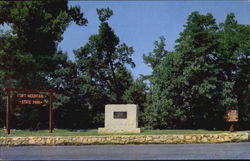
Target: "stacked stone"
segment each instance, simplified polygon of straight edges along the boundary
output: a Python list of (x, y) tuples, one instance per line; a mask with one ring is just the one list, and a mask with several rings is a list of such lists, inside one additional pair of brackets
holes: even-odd
[(48, 136), (23, 137), (0, 137), (0, 146), (7, 146), (28, 145), (73, 145), (106, 144), (175, 144), (179, 143), (183, 144), (194, 143), (215, 143), (232, 142), (249, 141), (249, 133), (245, 132), (236, 132), (234, 133), (210, 134), (196, 134), (174, 135), (116, 135), (94, 136), (60, 136), (56, 137)]

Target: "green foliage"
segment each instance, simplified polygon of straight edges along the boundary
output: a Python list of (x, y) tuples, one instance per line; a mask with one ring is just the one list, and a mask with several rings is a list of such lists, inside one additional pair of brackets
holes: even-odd
[(218, 29), (214, 19), (211, 14), (201, 15), (197, 12), (192, 12), (188, 18), (184, 31), (180, 33), (180, 37), (177, 41), (176, 51), (180, 54), (180, 58), (182, 63), (178, 70), (181, 70), (182, 75), (180, 76), (182, 80), (180, 83), (182, 87), (181, 92), (182, 99), (184, 100), (184, 104), (182, 107), (190, 111), (187, 116), (192, 124), (192, 126), (197, 128), (201, 128), (205, 126), (209, 127), (209, 125), (214, 126), (212, 120), (218, 120), (223, 119), (223, 115), (216, 116), (214, 113), (223, 113), (223, 109), (220, 109), (218, 100), (220, 99), (218, 92), (220, 89), (219, 81), (217, 75), (218, 70), (215, 65), (216, 50), (218, 47), (218, 39), (216, 33)]
[(91, 106), (90, 110), (93, 126), (98, 126), (103, 125), (103, 121), (104, 105), (110, 103), (125, 103), (122, 99), (123, 95), (127, 88), (131, 85), (133, 81), (131, 73), (126, 69), (125, 64), (131, 65), (133, 68), (135, 65), (131, 57), (133, 53), (133, 48), (128, 46), (124, 43), (120, 44), (120, 40), (113, 30), (106, 21), (114, 13), (108, 8), (104, 9), (96, 9), (99, 16), (100, 22), (98, 33), (90, 36), (88, 42), (84, 46), (79, 49), (74, 51), (76, 57), (77, 79), (77, 87), (76, 91), (83, 96), (82, 102), (87, 103)]
[[(49, 82), (53, 79), (52, 76), (61, 71), (61, 66), (66, 62), (67, 58), (66, 54), (58, 50), (58, 43), (63, 39), (62, 35), (71, 21), (75, 21), (78, 25), (85, 25), (87, 21), (80, 12), (80, 7), (74, 7), (68, 8), (67, 1), (26, 1), (22, 2), (16, 1), (6, 1), (0, 2), (0, 25), (7, 25), (10, 27), (10, 31), (0, 33), (0, 58), (1, 92), (3, 88), (11, 88), (46, 89), (54, 89), (53, 83)], [(42, 110), (39, 115), (39, 110), (34, 108), (27, 108), (27, 110), (17, 106), (14, 111), (14, 116), (12, 124), (18, 127), (33, 128), (41, 127), (46, 126), (46, 121), (42, 120), (47, 118), (47, 112)], [(3, 96), (2, 91), (0, 96)], [(2, 104), (5, 101), (1, 100)]]
[(164, 57), (165, 57), (168, 52), (165, 49), (165, 45), (166, 47), (165, 40), (166, 40), (162, 35), (160, 38), (160, 43), (159, 41), (155, 41), (154, 43), (155, 47), (153, 51), (153, 52), (148, 53), (148, 55), (143, 54), (143, 58), (145, 63), (150, 65), (149, 66), (153, 69), (155, 69), (155, 68), (159, 62), (161, 62)]
[[(84, 25), (87, 21), (79, 11), (79, 7), (73, 7), (69, 9), (67, 6), (67, 1), (28, 1), (24, 2), (0, 2), (0, 24), (8, 24), (11, 28), (10, 33), (4, 41), (16, 45), (0, 50), (4, 50), (6, 57), (12, 56), (13, 58), (10, 62), (17, 61), (13, 65), (9, 67), (13, 74), (9, 77), (20, 80), (18, 87), (40, 88), (44, 88), (48, 86), (47, 79), (50, 73), (54, 71), (59, 64), (66, 59), (60, 58), (66, 56), (62, 53), (57, 51), (57, 45), (62, 39), (62, 35), (69, 23), (74, 20), (81, 25)], [(36, 78), (30, 81), (31, 77)], [(2, 63), (5, 64), (4, 60)]]
[(141, 78), (137, 78), (139, 79), (134, 80), (133, 84), (128, 88), (127, 89), (124, 93), (123, 98), (124, 102), (132, 104), (137, 104), (141, 107), (145, 103), (146, 99), (147, 92), (145, 91), (147, 91), (147, 87), (146, 85)]
[(223, 91), (223, 98), (222, 103), (227, 106), (228, 109), (238, 109), (240, 113), (240, 124), (242, 128), (247, 127), (250, 122), (249, 111), (250, 107), (249, 96), (250, 73), (249, 69), (249, 53), (250, 41), (249, 36), (245, 36), (250, 34), (249, 25), (242, 25), (238, 24), (233, 13), (227, 15), (225, 22), (220, 24), (220, 31), (219, 29), (220, 40), (219, 38), (220, 44), (218, 58), (218, 65), (222, 69), (223, 73), (224, 88)]
[(133, 104), (137, 104), (139, 108), (139, 117), (138, 115), (139, 126), (145, 126), (144, 123), (144, 117), (145, 117), (143, 113), (144, 113), (146, 105), (147, 95), (148, 88), (146, 84), (143, 79), (143, 78), (140, 77), (140, 78), (134, 80), (132, 84), (127, 88), (122, 97), (124, 103)]
[(186, 116), (184, 115), (182, 110), (179, 109), (182, 102), (180, 94), (180, 89), (178, 89), (179, 82), (182, 80), (178, 76), (178, 68), (172, 65), (175, 58), (175, 53), (169, 52), (168, 54), (153, 72), (150, 81), (151, 82), (150, 87), (150, 92), (148, 96), (147, 103), (147, 107), (145, 113), (145, 121), (147, 126), (151, 126), (155, 128), (168, 128), (178, 126), (181, 120), (184, 120)]
[[(0, 24), (9, 26), (11, 30), (5, 31), (0, 30), (0, 90), (9, 87), (44, 89), (54, 89), (58, 91), (54, 105), (54, 120), (57, 128), (94, 128), (103, 126), (104, 114), (104, 105), (114, 103), (131, 103), (139, 105), (139, 125), (147, 129), (188, 128), (226, 129), (225, 115), (226, 109), (238, 109), (240, 113), (240, 129), (249, 128), (250, 120), (249, 110), (250, 106), (250, 83), (249, 60), (250, 34), (249, 25), (242, 25), (237, 23), (234, 14), (228, 14), (226, 20), (218, 25), (211, 14), (202, 15), (198, 12), (192, 12), (189, 16), (182, 32), (176, 42), (175, 50), (170, 52), (166, 50), (165, 38), (161, 36), (158, 41), (154, 42), (155, 47), (152, 52), (143, 55), (144, 62), (150, 66), (153, 71), (151, 75), (133, 79), (131, 72), (127, 69), (127, 65), (136, 67), (131, 57), (134, 52), (133, 48), (124, 43), (120, 43), (120, 40), (108, 23), (109, 18), (113, 15), (113, 11), (108, 8), (96, 9), (100, 23), (98, 32), (89, 37), (88, 42), (74, 52), (76, 58), (74, 62), (68, 60), (67, 55), (58, 49), (58, 44), (63, 38), (63, 33), (72, 21), (83, 27), (87, 22), (79, 6), (68, 7), (67, 1), (50, 1), (46, 1), (0, 2)], [(47, 128), (47, 109), (28, 107), (15, 106), (13, 110), (13, 122), (14, 128), (30, 128), (34, 129)], [(5, 104), (4, 93), (0, 91), (0, 106)], [(145, 78), (149, 80), (149, 88), (145, 82)], [(0, 125), (4, 124), (3, 118), (0, 118)], [(0, 112), (2, 115), (4, 111), (2, 107)]]
[(99, 19), (101, 22), (105, 22), (106, 21), (113, 15), (113, 11), (111, 9), (107, 8), (100, 8), (102, 9), (98, 9), (96, 10), (99, 17)]
[[(184, 26), (184, 31), (180, 33), (180, 37), (176, 40), (177, 44), (174, 52), (167, 52), (157, 44), (153, 52), (148, 56), (144, 56), (145, 63), (150, 63), (153, 70), (152, 76), (150, 78), (150, 92), (148, 96), (147, 105), (145, 112), (145, 123), (147, 127), (162, 128), (226, 128), (225, 113), (227, 109), (238, 109), (245, 112), (249, 110), (249, 101), (247, 101), (247, 92), (238, 97), (240, 92), (249, 90), (249, 38), (241, 34), (249, 35), (249, 31), (245, 25), (238, 25), (234, 18), (234, 14), (229, 14), (225, 22), (218, 27), (212, 14), (202, 15), (195, 11), (189, 15), (187, 22)], [(245, 114), (241, 113), (242, 118), (246, 121), (248, 116)], [(162, 51), (159, 53), (168, 53), (161, 57), (156, 51)], [(246, 104), (240, 104), (243, 95), (244, 100)], [(241, 75), (241, 79), (238, 79), (239, 75)]]

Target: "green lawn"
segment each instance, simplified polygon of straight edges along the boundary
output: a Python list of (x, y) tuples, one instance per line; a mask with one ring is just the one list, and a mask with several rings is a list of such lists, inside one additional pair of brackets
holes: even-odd
[[(36, 131), (26, 130), (11, 130), (11, 134), (9, 135), (5, 134), (4, 130), (2, 128), (0, 131), (0, 136), (97, 136), (98, 134), (96, 129), (88, 130), (74, 130), (58, 129), (54, 129), (53, 133), (48, 133), (48, 130), (40, 130)], [(155, 135), (174, 134), (217, 134), (226, 132), (228, 131), (213, 131), (198, 129), (200, 130), (146, 130), (139, 134), (122, 134), (125, 135)], [(116, 135), (118, 134), (114, 134), (112, 135)]]

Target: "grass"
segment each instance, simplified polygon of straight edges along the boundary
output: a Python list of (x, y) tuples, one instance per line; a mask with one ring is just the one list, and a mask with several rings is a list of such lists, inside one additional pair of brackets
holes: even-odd
[[(58, 129), (54, 129), (53, 133), (48, 133), (48, 130), (39, 130), (35, 131), (29, 130), (11, 130), (11, 134), (9, 135), (5, 134), (5, 132), (2, 128), (0, 131), (0, 137), (5, 137), (18, 136), (22, 137), (23, 136), (98, 136), (109, 135), (107, 134), (98, 134), (97, 130), (96, 129), (86, 130), (76, 130)], [(157, 135), (176, 134), (217, 134), (226, 132), (228, 131), (203, 130), (204, 129), (192, 130), (185, 129), (187, 130), (181, 130), (176, 129), (172, 130), (144, 130), (142, 133), (138, 134), (121, 134), (124, 135)], [(118, 135), (116, 134), (108, 134), (111, 135)]]
[(201, 129), (195, 130), (191, 130), (187, 129), (183, 130), (174, 129), (172, 130), (146, 130), (141, 134), (146, 135), (157, 135), (172, 134), (217, 134), (226, 132), (228, 131), (224, 131), (206, 130)]

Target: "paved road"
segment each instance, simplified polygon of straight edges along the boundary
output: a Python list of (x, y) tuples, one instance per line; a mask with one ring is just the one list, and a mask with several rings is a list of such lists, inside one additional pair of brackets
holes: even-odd
[(74, 146), (30, 146), (8, 147), (0, 147), (0, 158), (4, 160), (125, 160), (138, 160), (136, 159), (145, 160), (166, 160), (170, 159), (172, 160), (187, 159), (191, 160), (196, 159), (250, 159), (250, 142), (246, 142), (242, 143), (233, 143), (211, 144), (159, 144), (137, 145), (96, 145)]

